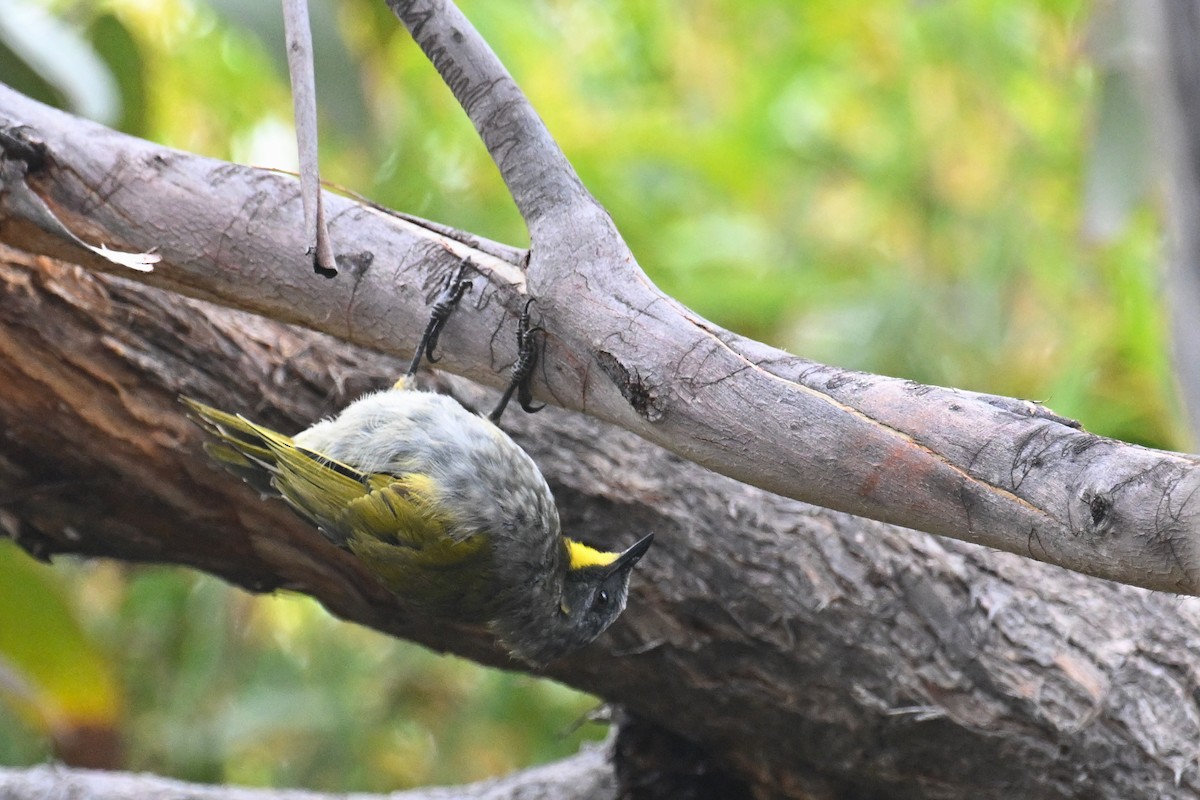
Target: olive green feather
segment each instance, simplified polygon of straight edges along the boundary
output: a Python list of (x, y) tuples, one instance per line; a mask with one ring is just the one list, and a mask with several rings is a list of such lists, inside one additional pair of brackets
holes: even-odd
[[(420, 603), (457, 606), (465, 617), (473, 616), (471, 606), (486, 602), (488, 552), (482, 536), (458, 540), (448, 534), (454, 521), (435, 511), (428, 479), (419, 475), (369, 474), (298, 445), (289, 437), (245, 419), (184, 398), (201, 425), (218, 440), (205, 448), (220, 464), (264, 493), (278, 494), (333, 542), (354, 552), (391, 588)], [(434, 581), (433, 576), (448, 569), (459, 573), (456, 581)]]

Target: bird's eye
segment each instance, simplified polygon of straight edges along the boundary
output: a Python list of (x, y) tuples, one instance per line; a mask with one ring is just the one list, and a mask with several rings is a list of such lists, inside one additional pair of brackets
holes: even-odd
[(600, 590), (597, 594), (594, 601), (593, 606), (596, 609), (603, 609), (609, 604), (609, 593), (605, 590)]

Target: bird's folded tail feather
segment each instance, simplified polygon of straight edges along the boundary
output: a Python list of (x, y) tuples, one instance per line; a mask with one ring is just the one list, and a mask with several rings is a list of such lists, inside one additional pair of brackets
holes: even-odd
[(268, 430), (249, 421), (243, 417), (218, 410), (187, 397), (180, 397), (181, 401), (188, 407), (195, 422), (217, 440), (203, 444), (206, 452), (230, 472), (243, 479), (263, 495), (278, 495), (270, 479), (275, 470), (275, 462), (271, 451), (260, 432)]

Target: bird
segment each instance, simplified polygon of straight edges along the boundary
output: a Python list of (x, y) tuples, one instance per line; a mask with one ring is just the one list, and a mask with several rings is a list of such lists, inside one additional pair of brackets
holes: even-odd
[(497, 423), (514, 392), (527, 412), (541, 409), (532, 405), (529, 382), (537, 357), (535, 334), (543, 329), (530, 326), (529, 301), (518, 318), (518, 354), (510, 384), (492, 414), (480, 416), (449, 396), (417, 388), (415, 377), (424, 355), (433, 364), (440, 331), (472, 283), (462, 277), (471, 261), (464, 259), (442, 284), (408, 372), (391, 387), (363, 395), (335, 415), (291, 436), (189, 398), (182, 398), (196, 422), (212, 436), (205, 449), (220, 464), (265, 495), (280, 497), (332, 543), (351, 552), (387, 587), (415, 611), (441, 619), (486, 626), (512, 656), (538, 669), (591, 643), (621, 615), (627, 604), (631, 573), (654, 540), (650, 532), (621, 552), (598, 549), (564, 535), (552, 493), (534, 461)]

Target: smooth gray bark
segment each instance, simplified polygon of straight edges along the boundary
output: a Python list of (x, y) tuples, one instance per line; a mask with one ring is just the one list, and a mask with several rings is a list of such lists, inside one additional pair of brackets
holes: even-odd
[(306, 254), (312, 257), (315, 272), (329, 278), (335, 277), (337, 273), (335, 258), (330, 240), (326, 221), (319, 175), (318, 150), (316, 84), (313, 63), (313, 48), (307, 0), (283, 0), (283, 15), (285, 26), (288, 69), (291, 82), (299, 166), (299, 175), (307, 241)]
[(1181, 394), (1191, 425), (1193, 440), (1200, 436), (1200, 4), (1192, 0), (1160, 0), (1146, 8), (1130, 8), (1130, 15), (1141, 21), (1140, 32), (1148, 48), (1148, 88), (1159, 137), (1159, 164), (1167, 185), (1167, 203), (1171, 245), (1168, 278), (1172, 317), (1173, 353)]
[(615, 780), (604, 749), (590, 748), (567, 760), (523, 771), (504, 778), (449, 788), (431, 788), (385, 794), (347, 793), (328, 793), (280, 789), (260, 789), (192, 784), (151, 775), (82, 770), (53, 765), (46, 765), (23, 769), (0, 768), (0, 800), (51, 800), (58, 798), (77, 800), (509, 800), (518, 796), (523, 800), (616, 800)]

